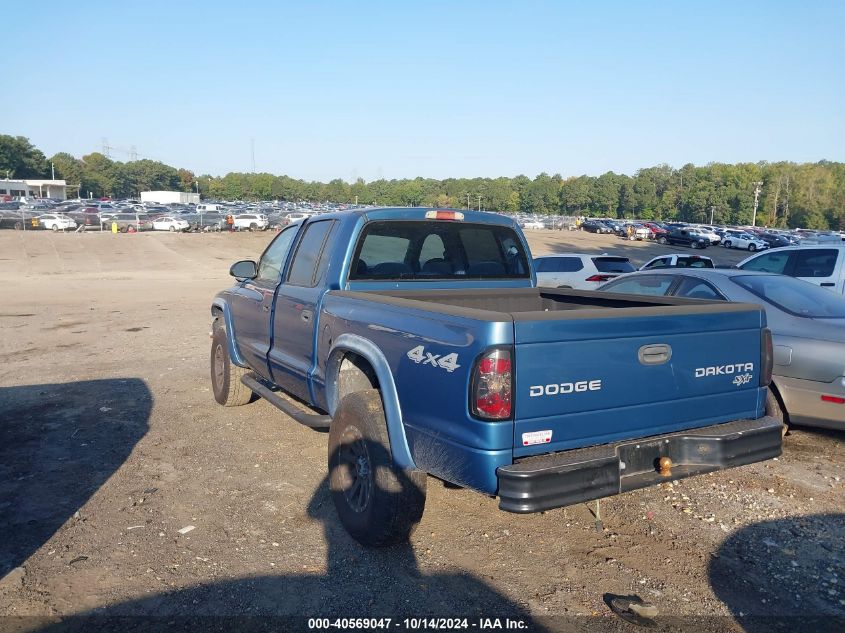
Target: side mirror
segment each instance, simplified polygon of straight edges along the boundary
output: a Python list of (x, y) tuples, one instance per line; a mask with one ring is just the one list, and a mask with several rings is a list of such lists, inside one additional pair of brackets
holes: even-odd
[(254, 279), (257, 275), (257, 266), (255, 262), (251, 260), (242, 260), (233, 264), (230, 268), (230, 275), (240, 280), (249, 279)]

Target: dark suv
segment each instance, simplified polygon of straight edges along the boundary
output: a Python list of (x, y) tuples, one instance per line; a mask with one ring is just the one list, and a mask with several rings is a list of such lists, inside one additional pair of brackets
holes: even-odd
[(688, 246), (694, 249), (699, 248), (707, 248), (710, 244), (710, 240), (706, 237), (691, 229), (683, 228), (672, 228), (668, 233), (662, 234), (657, 237), (657, 241), (661, 244), (674, 244)]

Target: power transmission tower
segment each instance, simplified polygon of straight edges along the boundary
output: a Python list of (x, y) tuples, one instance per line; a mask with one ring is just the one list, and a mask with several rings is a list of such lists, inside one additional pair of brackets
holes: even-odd
[(102, 137), (101, 142), (102, 140), (102, 151), (104, 156), (109, 157), (110, 157), (110, 150), (111, 148), (108, 143), (108, 139), (106, 137)]
[(135, 145), (131, 145), (129, 149), (129, 156), (131, 161), (137, 161), (138, 159), (138, 154), (137, 149)]

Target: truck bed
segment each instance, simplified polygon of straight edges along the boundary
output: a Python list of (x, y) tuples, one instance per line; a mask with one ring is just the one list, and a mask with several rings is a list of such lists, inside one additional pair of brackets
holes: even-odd
[[(519, 321), (545, 319), (578, 318), (609, 318), (615, 316), (628, 316), (656, 314), (660, 312), (679, 314), (758, 310), (755, 306), (677, 297), (649, 297), (567, 289), (539, 288), (530, 288), (435, 290), (386, 290), (369, 292), (351, 291), (332, 291), (334, 295), (379, 302), (387, 304), (434, 311), (486, 321)], [(588, 315), (567, 315), (553, 314), (563, 311), (583, 311), (590, 310)], [(618, 308), (626, 308), (625, 312), (619, 312)]]

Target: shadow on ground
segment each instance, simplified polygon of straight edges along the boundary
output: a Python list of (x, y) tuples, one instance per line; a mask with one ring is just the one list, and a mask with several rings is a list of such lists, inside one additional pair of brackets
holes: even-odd
[(792, 517), (758, 523), (740, 530), (726, 539), (712, 560), (709, 569), (710, 582), (716, 596), (725, 603), (741, 626), (750, 633), (777, 631), (845, 631), (845, 513)]
[[(445, 624), (404, 625), (404, 618), (468, 618), (467, 627), (477, 629), (481, 618), (500, 618), (504, 629), (504, 618), (525, 622), (525, 630), (538, 631), (547, 630), (539, 623), (531, 621), (527, 610), (487, 584), (484, 580), (458, 569), (447, 569), (433, 574), (421, 572), (415, 551), (409, 542), (383, 548), (365, 548), (352, 539), (340, 524), (326, 478), (322, 481), (309, 502), (308, 515), (322, 524), (327, 545), (326, 572), (320, 574), (308, 572), (229, 579), (203, 584), (111, 605), (59, 621), (43, 622), (42, 631), (130, 630), (157, 630), (163, 628), (185, 631), (289, 631), (310, 630), (308, 618), (392, 618), (388, 631), (445, 628)], [(382, 487), (387, 499), (408, 499), (422, 491), (408, 477), (401, 477), (389, 489)], [(367, 442), (371, 454), (383, 450), (378, 444)], [(366, 628), (370, 630), (385, 629), (383, 622)], [(350, 623), (340, 628), (362, 628)], [(374, 478), (372, 486), (380, 486), (379, 478)]]
[(0, 388), (0, 544), (0, 577), (21, 564), (47, 541), (117, 471), (146, 432), (153, 399), (143, 380), (130, 378)]

